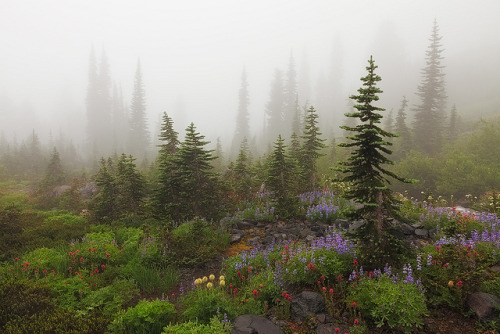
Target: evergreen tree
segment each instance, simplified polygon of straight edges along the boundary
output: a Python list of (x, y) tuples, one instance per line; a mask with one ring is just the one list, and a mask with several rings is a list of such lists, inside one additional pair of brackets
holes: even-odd
[(234, 174), (235, 183), (234, 185), (236, 194), (239, 199), (243, 201), (250, 198), (251, 192), (251, 182), (250, 169), (249, 167), (250, 163), (248, 155), (248, 143), (245, 137), (240, 146), (240, 150), (233, 168)]
[(283, 122), (282, 127), (279, 132), (285, 137), (288, 137), (293, 132), (292, 128), (297, 112), (298, 101), (297, 88), (297, 73), (295, 69), (295, 63), (294, 58), (291, 52), (289, 60), (288, 69), (286, 73), (286, 81), (284, 85), (283, 98), (284, 96), (283, 107)]
[(145, 94), (140, 63), (138, 60), (134, 83), (134, 88), (130, 113), (130, 152), (135, 156), (143, 155), (149, 147), (150, 141), (149, 132), (147, 128), (146, 109)]
[(426, 66), (422, 71), (422, 82), (418, 87), (417, 94), (420, 98), (420, 102), (415, 109), (414, 138), (417, 148), (428, 154), (434, 154), (441, 150), (444, 126), (444, 110), (446, 103), (446, 96), (443, 67), (441, 64), (442, 56), (441, 41), (442, 37), (439, 34), (438, 24), (434, 21), (430, 42), (426, 55)]
[(93, 48), (92, 47), (90, 57), (88, 78), (89, 80), (86, 99), (87, 121), (88, 143), (95, 156), (99, 154), (108, 153), (111, 151), (112, 137), (112, 131), (110, 131), (111, 103), (111, 86), (109, 64), (105, 52), (102, 52), (100, 63), (98, 68)]
[(117, 198), (117, 189), (114, 174), (114, 167), (111, 159), (106, 160), (101, 157), (100, 164), (100, 168), (95, 178), (96, 186), (98, 187), (98, 191), (92, 200), (90, 206), (94, 218), (98, 221), (108, 222), (109, 223), (116, 219), (118, 215), (116, 202)]
[(298, 166), (299, 162), (300, 158), (301, 160), (301, 143), (300, 138), (294, 131), (291, 136), (290, 140), (290, 144), (288, 153), (291, 159), (295, 161)]
[(281, 133), (283, 129), (284, 101), (284, 88), (283, 75), (282, 71), (276, 69), (273, 82), (271, 86), (270, 99), (266, 106), (266, 113), (267, 117), (266, 121), (265, 138), (266, 142), (270, 142), (274, 136), (275, 133)]
[(163, 113), (161, 130), (159, 138), (162, 143), (160, 146), (158, 161), (158, 184), (154, 195), (156, 212), (161, 217), (168, 216), (175, 199), (175, 187), (173, 181), (173, 177), (175, 170), (173, 159), (178, 150), (180, 143), (178, 139), (178, 133), (174, 130), (173, 121), (165, 112)]
[(120, 152), (125, 150), (125, 145), (127, 144), (123, 138), (128, 138), (129, 131), (128, 130), (128, 117), (124, 103), (123, 98), (121, 87), (119, 89), (115, 83), (113, 86), (112, 105), (112, 115), (113, 137), (113, 150)]
[(325, 147), (324, 140), (320, 138), (322, 132), (319, 132), (318, 121), (318, 116), (316, 110), (311, 106), (307, 111), (305, 121), (305, 125), (302, 138), (303, 142), (299, 161), (300, 171), (302, 182), (303, 190), (313, 190), (317, 185), (317, 159), (324, 155), (319, 152)]
[(395, 200), (387, 185), (391, 183), (387, 178), (388, 176), (402, 181), (408, 181), (385, 169), (384, 165), (393, 163), (384, 155), (393, 153), (386, 147), (392, 144), (383, 138), (397, 136), (384, 130), (378, 126), (383, 115), (377, 113), (385, 110), (372, 104), (379, 100), (378, 94), (383, 93), (375, 84), (382, 79), (375, 72), (376, 67), (372, 58), (370, 57), (367, 76), (361, 78), (364, 87), (358, 89), (359, 95), (351, 95), (351, 99), (357, 102), (354, 106), (356, 112), (346, 114), (347, 117), (359, 119), (361, 123), (355, 127), (342, 126), (341, 128), (356, 133), (348, 138), (351, 142), (338, 144), (342, 147), (354, 147), (349, 159), (340, 163), (343, 167), (335, 169), (346, 174), (339, 181), (352, 183), (351, 189), (347, 191), (346, 197), (355, 200), (364, 206), (357, 211), (367, 218), (374, 226), (379, 238), (383, 239), (387, 215), (395, 213)]
[(241, 84), (239, 92), (239, 97), (238, 110), (236, 122), (236, 127), (235, 134), (233, 140), (233, 145), (232, 152), (235, 153), (237, 145), (238, 145), (242, 142), (244, 138), (249, 138), (250, 134), (249, 121), (249, 110), (248, 112), (249, 100), (248, 85), (246, 73), (244, 70), (241, 77)]
[(274, 145), (274, 149), (271, 154), (268, 161), (267, 168), (266, 186), (271, 192), (275, 207), (275, 211), (281, 219), (292, 217), (297, 213), (298, 203), (298, 198), (293, 194), (294, 176), (295, 178), (294, 167), (294, 163), (287, 154), (285, 148), (284, 139), (279, 135), (277, 140)]
[[(299, 134), (300, 134), (302, 122), (302, 117), (301, 108), (300, 110), (298, 95), (296, 95), (294, 109), (293, 114), (293, 118), (291, 126), (292, 134), (294, 133), (298, 135)], [(307, 102), (305, 107), (304, 105), (304, 110), (307, 110)]]
[(388, 132), (393, 132), (394, 128), (394, 122), (393, 109), (391, 109), (387, 115), (387, 116), (384, 121), (384, 129)]
[(55, 186), (63, 184), (65, 180), (65, 174), (61, 162), (60, 156), (58, 152), (54, 146), (45, 175), (41, 183), (43, 188), (46, 189), (52, 188)]
[(211, 161), (215, 158), (211, 153), (214, 151), (203, 149), (210, 142), (204, 141), (205, 137), (197, 132), (193, 122), (186, 129), (185, 139), (176, 155), (173, 158), (173, 162), (174, 172), (172, 178), (174, 194), (172, 209), (170, 213), (172, 217), (177, 219), (184, 218), (191, 218), (195, 216), (208, 217), (214, 217), (217, 213), (219, 206), (219, 190), (216, 176), (212, 171)]
[(174, 131), (173, 122), (172, 117), (171, 119), (165, 111), (162, 116), (162, 123), (159, 138), (162, 143), (159, 145), (160, 149), (159, 151), (160, 157), (167, 155), (172, 155), (176, 153), (181, 142), (178, 139), (178, 132)]
[(394, 129), (395, 133), (400, 137), (395, 140), (394, 156), (396, 160), (398, 160), (405, 157), (407, 153), (411, 150), (412, 144), (411, 137), (411, 133), (406, 123), (406, 110), (408, 103), (408, 101), (404, 95), (402, 100), (401, 105), (398, 111), (396, 118)]
[(43, 158), (42, 154), (41, 145), (38, 136), (33, 128), (31, 138), (29, 145), (29, 149), (30, 153), (29, 156), (30, 162), (29, 160), (30, 166), (29, 171), (34, 177), (38, 177), (41, 171), (41, 166), (43, 162)]
[(217, 173), (221, 173), (223, 170), (223, 165), (224, 161), (222, 145), (221, 142), (220, 137), (217, 137), (216, 144), (216, 146), (214, 154), (215, 158), (213, 161), (213, 165), (214, 169)]
[(138, 211), (143, 202), (145, 191), (145, 182), (144, 178), (137, 169), (135, 162), (134, 164), (135, 159), (130, 155), (128, 156), (123, 153), (118, 160), (116, 170), (116, 182), (117, 198), (116, 200), (118, 209), (121, 214), (128, 213), (135, 215)]

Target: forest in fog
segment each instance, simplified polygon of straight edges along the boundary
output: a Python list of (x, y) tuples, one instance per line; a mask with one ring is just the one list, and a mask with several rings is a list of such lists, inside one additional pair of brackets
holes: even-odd
[(394, 0), (257, 0), (244, 2), (231, 0), (136, 1), (124, 0), (0, 0), (0, 305), (0, 333), (89, 333), (217, 334), (242, 333), (415, 333), (498, 333), (500, 305), (500, 42), (500, 1)]
[[(173, 7), (159, 5), (136, 7), (125, 4), (114, 9), (124, 17), (135, 10), (138, 15), (151, 14), (151, 22), (134, 28), (98, 12), (91, 14), (92, 7), (68, 6), (59, 2), (52, 24), (38, 15), (35, 10), (47, 11), (35, 4), (10, 4), (9, 9), (23, 19), (17, 20), (8, 17), (3, 21), (8, 33), (3, 38), (7, 49), (2, 59), (4, 65), (0, 83), (0, 178), (41, 179), (53, 153), (57, 151), (67, 175), (66, 184), (73, 177), (97, 173), (100, 158), (131, 154), (142, 172), (152, 171), (158, 156), (164, 112), (170, 117), (181, 142), (191, 121), (206, 139), (214, 157), (213, 166), (221, 175), (230, 170), (243, 146), (249, 156), (248, 167), (266, 158), (279, 134), (290, 149), (301, 143), (307, 110), (312, 107), (316, 110), (324, 146), (319, 163), (320, 175), (332, 176), (330, 168), (349, 153), (336, 145), (350, 134), (339, 127), (357, 125), (344, 114), (354, 111), (350, 97), (354, 92), (366, 60), (372, 54), (382, 79), (380, 86), (383, 91), (379, 104), (384, 110), (382, 123), (385, 129), (401, 136), (393, 139), (395, 168), (407, 176), (418, 175), (421, 182), (410, 187), (412, 192), (432, 191), (443, 195), (477, 193), (498, 185), (493, 152), (484, 148), (497, 132), (499, 97), (499, 68), (494, 64), (500, 49), (495, 29), (483, 29), (497, 3), (489, 3), (482, 7), (456, 8), (441, 3), (433, 7), (429, 3), (381, 8), (354, 3), (346, 6), (322, 2), (316, 6), (299, 2), (237, 6), (222, 1), (211, 5), (195, 4)], [(468, 28), (455, 20), (462, 11), (467, 11), (472, 22)], [(236, 20), (246, 15), (262, 25)], [(38, 34), (30, 27), (38, 23), (43, 27)], [(155, 9), (166, 16), (153, 15), (151, 9)], [(166, 32), (165, 44), (157, 39)], [(353, 22), (346, 20), (344, 14), (357, 19)], [(65, 32), (56, 23), (69, 28)], [(370, 35), (362, 33), (370, 26)], [(281, 19), (272, 15), (283, 12)]]

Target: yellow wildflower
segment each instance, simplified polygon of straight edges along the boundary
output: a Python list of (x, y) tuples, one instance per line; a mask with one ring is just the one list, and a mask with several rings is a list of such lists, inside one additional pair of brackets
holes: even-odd
[(449, 287), (453, 287), (454, 285), (454, 283), (451, 279), (448, 283), (448, 284)]
[(214, 286), (213, 285), (210, 281), (209, 283), (206, 284), (208, 285), (206, 285), (208, 289), (210, 289)]
[(202, 282), (205, 283), (209, 280), (208, 279), (205, 275), (202, 279)]
[(219, 285), (222, 287), (226, 286), (225, 285), (225, 281), (224, 280), (220, 280)]
[(219, 281), (224, 281), (225, 279), (225, 278), (222, 274), (219, 278)]
[(209, 277), (210, 281), (212, 281), (216, 278), (215, 277), (212, 273)]

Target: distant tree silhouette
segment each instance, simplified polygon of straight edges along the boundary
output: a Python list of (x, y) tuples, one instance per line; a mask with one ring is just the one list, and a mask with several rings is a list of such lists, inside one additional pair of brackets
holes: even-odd
[(133, 155), (142, 159), (145, 157), (145, 152), (148, 150), (150, 142), (150, 135), (147, 127), (146, 106), (144, 86), (142, 76), (140, 61), (138, 61), (134, 82), (134, 89), (130, 109), (130, 132), (129, 143), (130, 151)]
[(414, 137), (415, 143), (418, 149), (428, 154), (434, 154), (440, 151), (442, 144), (445, 116), (444, 111), (446, 103), (446, 94), (443, 67), (441, 64), (442, 56), (441, 40), (442, 38), (439, 34), (439, 29), (436, 21), (434, 21), (430, 42), (426, 54), (426, 65), (422, 71), (422, 81), (418, 87), (417, 94), (420, 99), (420, 103), (415, 108)]
[(232, 153), (234, 154), (238, 149), (238, 147), (242, 141), (246, 138), (248, 139), (250, 135), (249, 118), (249, 112), (248, 107), (250, 102), (249, 99), (248, 84), (246, 72), (244, 69), (241, 76), (241, 84), (239, 92), (239, 98), (237, 115), (236, 122), (236, 128), (232, 144)]
[(90, 54), (88, 80), (88, 84), (86, 100), (87, 122), (87, 128), (88, 142), (90, 149), (94, 156), (111, 153), (112, 134), (110, 121), (111, 113), (111, 86), (109, 64), (105, 52), (102, 52), (100, 63), (98, 67), (93, 47)]
[(284, 102), (285, 104), (284, 95), (284, 87), (283, 74), (281, 70), (276, 69), (275, 71), (270, 93), (269, 100), (266, 106), (266, 122), (265, 137), (266, 143), (270, 142), (274, 138), (276, 133), (280, 133), (283, 129), (284, 111)]
[(405, 157), (412, 147), (411, 132), (409, 128), (406, 123), (406, 110), (408, 103), (408, 101), (405, 96), (404, 96), (397, 114), (394, 127), (394, 131), (399, 137), (394, 140), (394, 156), (396, 160), (398, 160)]

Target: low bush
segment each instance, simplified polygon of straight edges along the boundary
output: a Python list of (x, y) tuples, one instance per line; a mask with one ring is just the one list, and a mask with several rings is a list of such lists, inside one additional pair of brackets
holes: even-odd
[(166, 301), (157, 299), (152, 301), (141, 300), (137, 305), (122, 312), (114, 319), (108, 327), (109, 332), (119, 334), (124, 333), (147, 334), (160, 334), (164, 327), (175, 321), (176, 311), (174, 305)]

